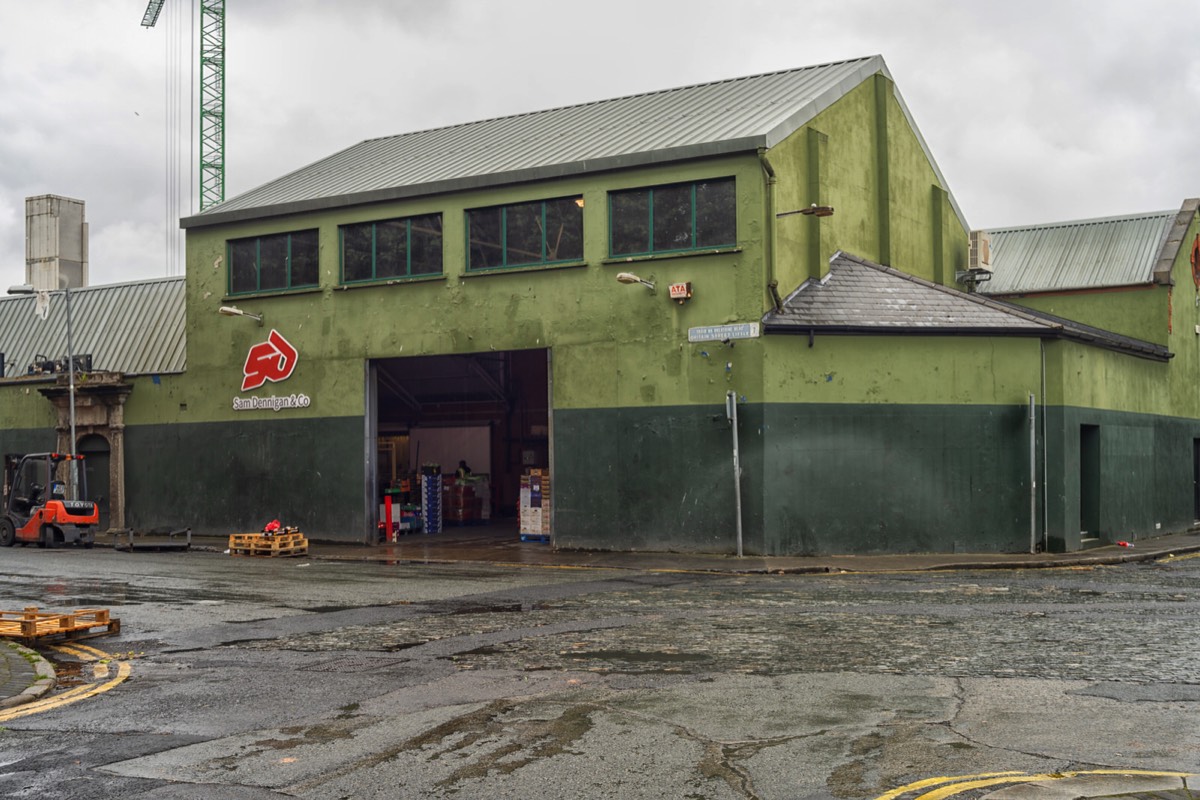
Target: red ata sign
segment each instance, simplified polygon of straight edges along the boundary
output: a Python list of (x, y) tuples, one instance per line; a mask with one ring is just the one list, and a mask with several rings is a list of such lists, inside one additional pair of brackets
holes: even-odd
[(278, 382), (288, 379), (295, 368), (298, 355), (296, 349), (277, 331), (273, 329), (270, 333), (266, 342), (257, 344), (250, 348), (243, 368), (244, 378), (241, 390), (246, 391), (257, 389), (267, 381)]

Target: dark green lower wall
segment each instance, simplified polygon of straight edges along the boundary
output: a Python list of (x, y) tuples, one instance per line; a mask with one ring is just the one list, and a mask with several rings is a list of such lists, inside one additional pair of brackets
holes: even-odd
[[(1023, 552), (1030, 544), (1029, 437), (1026, 407), (777, 404), (740, 406), (744, 551), (752, 555), (912, 552)], [(318, 540), (366, 542), (364, 428), (359, 417), (126, 427), (126, 525), (135, 529), (189, 527), (201, 535), (256, 531), (274, 517)], [(737, 545), (731, 434), (723, 406), (554, 411), (554, 542), (562, 548), (732, 553)], [(1080, 550), (1081, 497), (1096, 497), (1096, 535), (1101, 542), (1138, 539), (1189, 527), (1195, 517), (1194, 443), (1200, 439), (1200, 421), (1065, 407), (1048, 410), (1045, 439), (1039, 422), (1036, 534), (1057, 551)], [(54, 449), (52, 430), (0, 430), (0, 453)], [(1083, 486), (1081, 429), (1091, 425), (1099, 456), (1092, 487)]]
[(126, 525), (136, 530), (168, 526), (174, 528), (190, 527), (197, 534), (223, 534), (260, 531), (272, 518), (301, 530), (309, 539), (365, 542), (368, 523), (364, 517), (364, 424), (360, 418), (329, 418), (313, 420), (276, 420), (221, 423), (128, 426), (125, 431), (126, 453)]
[(7, 454), (22, 454), (38, 452), (52, 452), (57, 446), (56, 433), (51, 429), (24, 429), (20, 430), (0, 430), (0, 455)]
[[(1076, 408), (1059, 408), (1048, 411), (1048, 478), (1045, 488), (1048, 494), (1050, 550), (1073, 551), (1082, 547), (1081, 532), (1086, 514), (1081, 507), (1088, 497), (1096, 498), (1093, 513), (1097, 529), (1089, 532), (1102, 543), (1143, 538), (1190, 527), (1195, 518), (1195, 474), (1193, 462), (1194, 441), (1200, 440), (1200, 420), (1185, 419)], [(1097, 464), (1089, 488), (1081, 432), (1085, 426), (1094, 426)]]
[[(735, 541), (736, 523), (733, 494), (732, 438), (723, 407), (690, 406), (641, 409), (600, 409), (554, 412), (555, 471), (553, 475), (555, 542), (558, 547), (644, 551), (723, 552), (730, 549)], [(757, 517), (757, 502), (748, 502), (747, 517)], [(743, 431), (757, 426), (758, 422), (743, 420)]]
[[(1144, 538), (1189, 527), (1195, 515), (1193, 443), (1200, 439), (1200, 420), (1071, 408), (1050, 408), (1044, 426), (1038, 414), (1036, 512), (1031, 515), (1028, 408), (1024, 406), (940, 406), (778, 404), (741, 407), (744, 551), (753, 555), (933, 552), (1025, 552), (1034, 543), (1054, 551), (1075, 551), (1089, 543), (1081, 539), (1081, 497), (1097, 497), (1091, 536), (1101, 543)], [(735, 530), (731, 435), (721, 406), (556, 411), (556, 545), (577, 548), (735, 552)], [(1083, 475), (1080, 430), (1092, 425), (1099, 452), (1091, 481)]]
[(1030, 483), (1028, 410), (1021, 406), (944, 406), (776, 404), (766, 408), (764, 491), (766, 500), (765, 550), (773, 554), (952, 552), (1010, 552), (1030, 549)]

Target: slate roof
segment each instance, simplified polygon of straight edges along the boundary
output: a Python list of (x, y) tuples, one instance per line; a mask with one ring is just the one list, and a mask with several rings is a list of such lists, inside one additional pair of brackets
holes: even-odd
[[(476, 188), (759, 150), (776, 145), (875, 73), (891, 78), (881, 55), (647, 93), (367, 140), (180, 221), (186, 228)], [(947, 185), (897, 89), (892, 88), (942, 186)]]
[(992, 278), (978, 289), (984, 294), (999, 295), (1100, 288), (1170, 282), (1170, 268), (1182, 240), (1182, 235), (1196, 210), (1198, 200), (1187, 200), (1181, 209), (993, 230), (989, 230), (993, 272)]
[[(186, 350), (184, 277), (175, 277), (76, 289), (71, 291), (72, 346), (75, 354), (91, 354), (93, 371), (120, 372), (129, 375), (182, 373), (186, 366)], [(45, 320), (34, 314), (36, 299), (30, 296), (0, 296), (0, 352), (5, 354), (5, 377), (12, 378), (25, 375), (29, 365), (40, 355), (52, 360), (64, 358), (67, 352), (65, 300), (61, 292), (51, 296)]]
[(1163, 346), (1109, 332), (977, 294), (969, 294), (838, 251), (830, 261), (830, 272), (821, 280), (809, 279), (784, 300), (782, 312), (772, 309), (762, 319), (765, 333), (807, 334), (1031, 336), (1041, 338), (1063, 338), (1164, 362), (1173, 355)]

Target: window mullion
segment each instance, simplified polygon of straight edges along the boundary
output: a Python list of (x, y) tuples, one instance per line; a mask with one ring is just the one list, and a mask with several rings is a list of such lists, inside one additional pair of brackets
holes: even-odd
[(690, 206), (691, 218), (690, 247), (694, 249), (698, 248), (697, 223), (697, 204), (696, 200), (697, 194), (697, 184), (693, 182), (690, 187)]
[(406, 262), (404, 275), (409, 278), (412, 274), (411, 264), (412, 256), (412, 226), (413, 222), (410, 217), (405, 224), (406, 233), (405, 248)]
[(547, 233), (546, 202), (542, 201), (540, 205), (541, 228), (541, 263), (547, 263), (548, 252), (547, 249)]
[(377, 223), (371, 223), (371, 279), (374, 280), (378, 278), (377, 251)]
[(255, 242), (256, 247), (255, 268), (256, 282), (255, 291), (261, 291), (261, 237), (256, 237)]
[(508, 266), (507, 255), (507, 206), (501, 207), (500, 224), (500, 265), (504, 267)]
[(655, 252), (654, 228), (654, 190), (649, 188), (647, 201), (648, 215), (648, 239), (646, 253), (651, 253)]

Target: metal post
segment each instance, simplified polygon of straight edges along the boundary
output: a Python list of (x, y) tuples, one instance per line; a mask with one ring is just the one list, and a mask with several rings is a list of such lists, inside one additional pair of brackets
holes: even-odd
[(69, 414), (70, 434), (69, 451), (73, 461), (76, 454), (76, 420), (75, 397), (75, 379), (72, 331), (72, 323), (69, 287), (65, 287), (64, 291), (66, 306), (67, 336), (67, 350), (69, 381)]
[(743, 557), (743, 539), (742, 508), (740, 484), (741, 471), (740, 462), (740, 454), (738, 438), (738, 428), (736, 394), (731, 389), (727, 394), (727, 416), (731, 422), (733, 442), (733, 455), (735, 499), (737, 546), (737, 557)]
[(1037, 531), (1037, 503), (1036, 462), (1036, 404), (1035, 395), (1031, 393), (1029, 397), (1029, 437), (1030, 446), (1029, 450), (1030, 484), (1030, 554), (1036, 553)]

